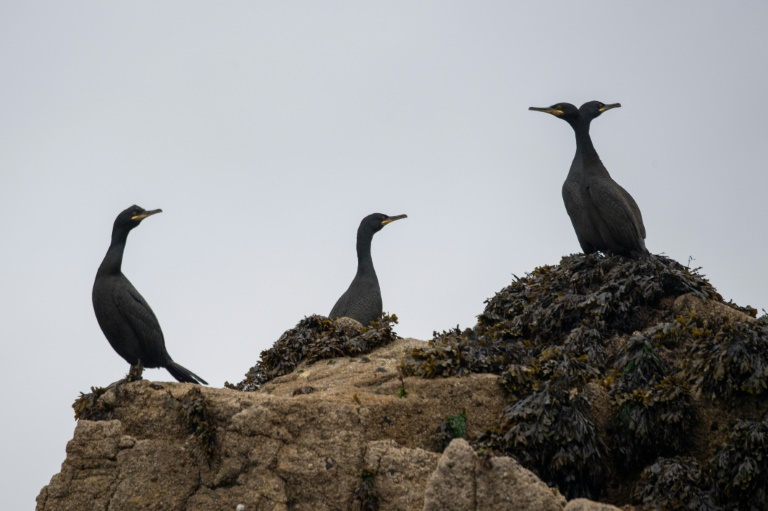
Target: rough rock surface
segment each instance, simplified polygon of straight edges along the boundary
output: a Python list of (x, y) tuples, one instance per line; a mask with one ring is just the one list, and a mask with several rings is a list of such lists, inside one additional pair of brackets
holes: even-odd
[[(111, 390), (101, 398), (114, 407), (112, 421), (79, 421), (61, 470), (38, 495), (37, 511), (206, 510), (234, 510), (241, 504), (246, 511), (360, 509), (361, 469), (374, 475), (367, 495), (383, 510), (464, 509), (495, 509), (562, 510), (565, 500), (509, 457), (480, 462), (465, 440), (454, 440), (442, 456), (437, 426), (448, 416), (466, 412), (469, 436), (494, 426), (505, 403), (496, 376), (482, 375), (434, 380), (399, 377), (398, 367), (404, 351), (422, 342), (406, 338), (358, 359), (324, 360), (267, 383), (259, 392), (246, 393), (228, 389), (200, 388), (214, 438), (211, 457), (184, 420), (182, 400), (197, 385), (143, 381), (120, 385), (118, 397)], [(403, 387), (407, 396), (397, 397)]]
[(621, 509), (612, 505), (590, 501), (591, 500), (579, 498), (569, 501), (564, 510), (565, 511), (621, 511)]
[(489, 458), (486, 463), (478, 459), (470, 445), (464, 439), (454, 439), (446, 449), (427, 485), (424, 500), (424, 511), (471, 511), (475, 510), (522, 511), (532, 510), (543, 511), (562, 511), (566, 500), (555, 490), (550, 488), (529, 471), (521, 466), (513, 459), (506, 457)]

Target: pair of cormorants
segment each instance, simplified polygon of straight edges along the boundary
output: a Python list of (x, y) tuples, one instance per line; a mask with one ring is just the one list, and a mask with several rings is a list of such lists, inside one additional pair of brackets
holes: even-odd
[[(106, 255), (97, 272), (92, 293), (92, 301), (98, 323), (113, 349), (133, 367), (166, 368), (175, 379), (181, 382), (208, 384), (202, 378), (173, 361), (166, 349), (163, 334), (156, 316), (146, 301), (120, 270), (128, 234), (146, 218), (162, 211), (158, 209), (149, 211), (134, 205), (120, 213), (114, 222), (111, 243)], [(330, 317), (350, 317), (365, 325), (381, 317), (383, 310), (380, 288), (371, 257), (371, 245), (374, 234), (391, 222), (408, 217), (404, 215), (389, 216), (375, 212), (362, 220), (357, 232), (357, 247), (358, 265), (356, 275), (348, 289), (338, 300), (331, 311)]]
[(574, 130), (576, 137), (576, 152), (567, 177), (562, 188), (563, 200), (582, 249), (586, 255), (597, 251), (622, 255), (635, 258), (649, 255), (645, 243), (646, 232), (640, 210), (636, 202), (626, 190), (613, 180), (597, 154), (589, 133), (590, 123), (605, 111), (622, 106), (618, 103), (608, 105), (598, 101), (591, 101), (578, 108), (568, 103), (559, 103), (546, 108), (530, 107), (530, 110), (545, 112), (565, 120)]

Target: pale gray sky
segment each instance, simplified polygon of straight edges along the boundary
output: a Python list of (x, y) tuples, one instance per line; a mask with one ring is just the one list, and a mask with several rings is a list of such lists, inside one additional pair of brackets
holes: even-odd
[[(95, 322), (90, 298), (94, 274), (108, 246), (113, 218), (127, 206), (164, 209), (130, 234), (123, 270), (158, 313), (172, 357), (216, 386), (240, 380), (259, 354), (307, 314), (327, 314), (355, 273), (354, 236), (361, 218), (372, 212), (410, 216), (375, 235), (373, 251), (386, 309), (400, 316), (399, 335), (429, 339), (433, 330), (472, 326), (486, 299), (519, 275), (580, 249), (559, 195), (576, 146), (568, 124), (526, 108), (568, 101), (578, 105), (592, 99), (623, 104), (592, 123), (595, 145), (612, 176), (634, 196), (644, 213), (648, 249), (700, 267), (727, 299), (768, 309), (765, 222), (767, 117), (763, 110), (768, 81), (767, 3), (763, 2), (538, 2), (524, 7), (512, 2), (365, 2), (33, 1), (0, 1), (0, 177), (2, 264), (0, 271), (0, 330), (6, 366), (0, 376), (6, 397), (2, 425), (5, 448), (0, 467), (8, 509), (31, 509), (39, 489), (58, 471), (75, 424), (70, 406), (78, 392), (122, 378), (129, 367), (110, 347)], [(147, 370), (146, 378), (170, 381), (165, 370)]]

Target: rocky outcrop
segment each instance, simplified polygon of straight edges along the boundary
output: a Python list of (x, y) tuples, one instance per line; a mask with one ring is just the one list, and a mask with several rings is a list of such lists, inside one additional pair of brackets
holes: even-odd
[(454, 440), (441, 456), (438, 429), (444, 418), (464, 412), (466, 417), (469, 437), (494, 426), (505, 403), (495, 376), (482, 375), (434, 380), (399, 377), (398, 367), (403, 353), (421, 341), (400, 340), (363, 358), (324, 360), (267, 383), (259, 392), (246, 393), (227, 389), (200, 388), (190, 384), (139, 382), (124, 384), (102, 396), (111, 411), (111, 420), (79, 422), (61, 470), (39, 494), (37, 511), (200, 510), (321, 510), (368, 509), (392, 510), (475, 509), (518, 510), (561, 510), (566, 501), (511, 458), (480, 459), (465, 440)]
[(38, 496), (38, 510), (224, 509), (503, 510), (609, 511), (616, 507), (578, 498), (589, 497), (639, 509), (766, 509), (768, 432), (768, 314), (757, 318), (757, 310), (726, 302), (701, 274), (663, 256), (633, 260), (617, 257), (573, 255), (517, 279), (489, 300), (474, 329), (437, 332), (430, 343), (396, 337), (392, 329), (398, 318), (390, 315), (366, 328), (353, 322), (310, 315), (284, 334), (246, 374), (244, 381), (224, 389), (141, 381), (83, 396), (74, 404), (79, 423), (61, 471)]

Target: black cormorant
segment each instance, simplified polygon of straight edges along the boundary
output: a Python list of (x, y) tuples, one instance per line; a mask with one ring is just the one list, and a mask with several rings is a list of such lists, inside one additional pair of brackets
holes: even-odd
[(97, 272), (92, 293), (92, 301), (97, 320), (104, 334), (114, 350), (132, 366), (155, 368), (165, 367), (177, 381), (208, 384), (205, 380), (173, 361), (166, 349), (163, 335), (158, 320), (147, 302), (123, 274), (121, 268), (124, 250), (129, 232), (140, 224), (142, 220), (161, 211), (160, 209), (148, 211), (134, 205), (120, 213), (114, 221), (111, 244)]
[(617, 103), (608, 105), (598, 102), (589, 102), (582, 106), (582, 111), (570, 103), (560, 103), (546, 108), (530, 107), (531, 110), (549, 113), (566, 121), (573, 129), (576, 135), (577, 149), (569, 174), (563, 186), (563, 196), (565, 204), (583, 251), (589, 253), (600, 251), (634, 257), (640, 257), (648, 254), (644, 241), (645, 231), (640, 213), (635, 202), (623, 188), (613, 181), (601, 161), (592, 143), (589, 133), (590, 122), (606, 110), (621, 106)]
[(380, 230), (389, 223), (407, 217), (407, 215), (388, 216), (380, 213), (374, 213), (364, 218), (361, 222), (357, 232), (357, 253), (358, 261), (357, 272), (347, 291), (338, 299), (330, 314), (330, 318), (343, 317), (348, 317), (356, 320), (366, 326), (371, 322), (381, 318), (383, 310), (380, 288), (371, 257), (371, 244), (374, 234)]
[[(594, 235), (590, 235), (590, 227), (584, 209), (580, 188), (580, 184), (583, 173), (583, 163), (578, 136), (575, 154), (567, 176), (562, 186), (562, 195), (565, 207), (571, 221), (579, 243), (584, 253), (589, 254), (597, 251), (596, 246), (600, 244), (599, 240), (594, 239)], [(530, 110), (546, 112), (564, 119), (572, 125), (576, 122), (579, 111), (574, 105), (567, 103), (560, 103), (547, 108), (529, 107)]]
[[(612, 108), (621, 107), (620, 103), (610, 104), (607, 105), (599, 101), (590, 101), (582, 105), (579, 109), (580, 113), (587, 123), (587, 130), (589, 130), (591, 121), (599, 116), (605, 111)], [(646, 236), (646, 232), (639, 207), (633, 197), (620, 185), (614, 181), (614, 183), (630, 207), (637, 220), (642, 239), (645, 240)]]

